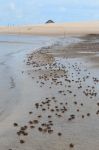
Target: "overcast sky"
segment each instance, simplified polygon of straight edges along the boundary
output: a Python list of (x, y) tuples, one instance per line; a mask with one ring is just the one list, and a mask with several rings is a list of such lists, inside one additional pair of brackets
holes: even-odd
[(42, 23), (48, 20), (49, 19), (51, 19), (57, 22), (69, 22), (78, 21), (99, 20), (99, 0), (0, 0), (0, 25), (6, 25), (11, 24), (9, 25), (30, 24), (34, 24)]

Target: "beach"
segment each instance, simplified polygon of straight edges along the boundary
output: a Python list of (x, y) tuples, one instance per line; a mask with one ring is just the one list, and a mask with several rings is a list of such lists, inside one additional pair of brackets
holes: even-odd
[(93, 23), (73, 23), (75, 24), (69, 23), (59, 25), (53, 24), (33, 26), (15, 27), (0, 27), (0, 49), (1, 53), (0, 60), (0, 78), (1, 82), (0, 89), (0, 108), (1, 106), (0, 115), (0, 149), (5, 150), (72, 150), (98, 150), (99, 148), (99, 99), (99, 34), (99, 22)]
[(63, 23), (54, 23), (44, 24), (32, 25), (16, 26), (1, 26), (0, 29), (0, 33), (4, 33), (17, 34), (25, 34), (42, 35), (55, 36), (59, 35), (60, 36), (73, 35), (77, 36), (78, 35), (83, 35), (92, 33), (93, 34), (98, 34), (99, 32), (99, 21), (92, 21), (94, 22), (88, 21), (90, 22), (79, 22)]

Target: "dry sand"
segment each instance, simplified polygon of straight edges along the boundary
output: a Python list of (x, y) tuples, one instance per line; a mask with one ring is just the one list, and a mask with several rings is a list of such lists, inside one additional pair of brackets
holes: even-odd
[(71, 36), (71, 34), (75, 35), (82, 34), (87, 34), (91, 33), (98, 34), (99, 32), (99, 21), (95, 22), (89, 22), (73, 23), (59, 23), (61, 24), (56, 23), (36, 25), (22, 26), (14, 26), (4, 27), (0, 27), (0, 33), (10, 33), (27, 34), (42, 35), (62, 35), (64, 36), (70, 34)]

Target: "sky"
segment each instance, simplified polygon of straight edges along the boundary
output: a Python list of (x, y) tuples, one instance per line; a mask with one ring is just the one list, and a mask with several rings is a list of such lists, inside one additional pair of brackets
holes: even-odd
[(50, 19), (58, 23), (63, 22), (73, 22), (84, 21), (88, 21), (95, 20), (95, 21), (99, 20), (99, 0), (0, 0), (0, 25), (20, 25), (35, 24), (44, 23), (48, 20)]

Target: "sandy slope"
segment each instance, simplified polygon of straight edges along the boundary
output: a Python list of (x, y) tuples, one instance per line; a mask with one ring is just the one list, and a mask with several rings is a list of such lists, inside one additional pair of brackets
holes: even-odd
[(0, 27), (0, 33), (16, 33), (21, 34), (19, 33), (29, 34), (44, 35), (64, 35), (62, 36), (69, 34), (75, 34), (73, 35), (82, 34), (88, 34), (93, 33), (98, 34), (99, 32), (99, 21), (95, 22), (88, 22), (72, 23), (65, 23), (61, 24), (63, 23), (58, 24), (54, 23), (56, 24), (46, 24), (36, 25), (22, 26), (18, 26)]

